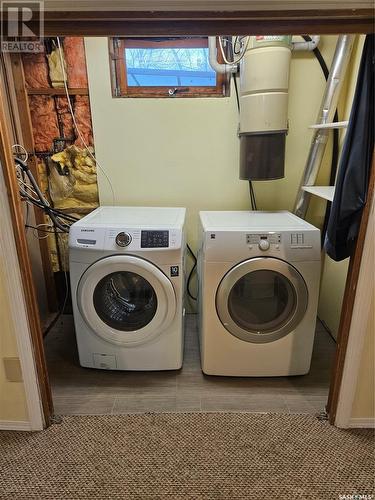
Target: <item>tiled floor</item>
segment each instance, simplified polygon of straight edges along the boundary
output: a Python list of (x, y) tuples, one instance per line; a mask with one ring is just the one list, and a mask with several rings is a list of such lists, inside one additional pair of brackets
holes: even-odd
[(72, 316), (65, 315), (50, 332), (45, 340), (46, 352), (56, 414), (97, 414), (157, 411), (229, 411), (315, 413), (323, 409), (327, 400), (330, 371), (335, 349), (335, 343), (322, 325), (318, 322), (311, 370), (308, 375), (296, 377), (260, 378), (215, 377), (203, 375), (200, 369), (199, 353), (195, 315), (187, 315), (184, 367), (176, 372), (113, 372), (79, 367)]

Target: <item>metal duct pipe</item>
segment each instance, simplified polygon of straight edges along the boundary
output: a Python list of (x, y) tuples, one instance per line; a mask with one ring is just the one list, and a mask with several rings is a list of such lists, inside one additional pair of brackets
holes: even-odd
[(218, 73), (236, 73), (238, 70), (238, 64), (222, 64), (217, 61), (217, 53), (216, 36), (208, 36), (209, 59), (209, 63), (213, 70)]
[[(332, 122), (338, 102), (339, 96), (351, 54), (355, 38), (355, 35), (341, 35), (338, 39), (324, 94), (316, 123), (323, 124)], [(302, 186), (311, 186), (315, 184), (316, 179), (323, 157), (329, 135), (329, 129), (323, 128), (314, 130), (313, 136), (303, 175), (296, 200), (294, 209), (294, 213), (298, 216), (304, 219), (308, 208), (310, 194), (302, 190)]]

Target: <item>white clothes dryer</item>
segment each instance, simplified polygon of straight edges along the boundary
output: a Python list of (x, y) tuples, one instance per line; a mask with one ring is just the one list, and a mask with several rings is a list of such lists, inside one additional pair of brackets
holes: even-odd
[(305, 221), (286, 211), (272, 212), (227, 211), (223, 212), (200, 212), (200, 237), (198, 257), (199, 307), (199, 324), (202, 372), (212, 375), (243, 376), (281, 376), (306, 374), (310, 368), (315, 329), (320, 277), (320, 231)]
[(71, 226), (69, 237), (71, 289), (72, 294), (73, 310), (80, 364), (85, 367), (120, 370), (167, 370), (178, 369), (182, 366), (183, 354), (183, 319), (185, 239), (184, 229), (185, 221), (185, 208), (133, 207), (116, 207), (102, 206)]

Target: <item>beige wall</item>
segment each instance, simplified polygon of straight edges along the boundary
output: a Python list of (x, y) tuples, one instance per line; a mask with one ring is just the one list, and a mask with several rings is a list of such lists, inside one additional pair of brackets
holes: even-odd
[[(233, 91), (230, 98), (182, 99), (113, 99), (111, 95), (107, 39), (103, 38), (85, 39), (96, 152), (98, 159), (114, 185), (117, 204), (186, 206), (188, 210), (188, 236), (194, 247), (196, 239), (197, 215), (199, 210), (230, 209), (245, 209), (250, 207), (247, 182), (238, 180), (238, 141), (237, 134), (238, 115)], [(312, 133), (307, 126), (315, 122), (324, 86), (324, 79), (318, 63), (311, 53), (294, 53), (291, 70), (289, 114), (290, 130), (287, 140), (286, 163), (286, 176), (284, 180), (256, 183), (255, 187), (259, 209), (292, 209), (309, 146)], [(104, 176), (99, 172), (99, 191), (101, 204), (112, 204), (110, 188)], [(336, 36), (327, 36), (322, 39), (321, 49), (329, 65), (335, 48)], [(320, 222), (324, 211), (320, 207), (312, 211), (312, 219)], [(320, 176), (323, 183), (328, 174), (326, 168)]]
[(1, 323), (0, 346), (0, 421), (23, 421), (28, 420), (26, 403), (24, 387), (23, 383), (17, 382), (9, 382), (6, 380), (3, 362), (3, 357), (17, 357), (18, 353), (12, 319), (9, 307), (9, 300), (6, 289), (4, 273), (4, 262), (0, 254), (0, 319)]
[[(2, 421), (26, 421), (28, 418), (24, 385), (22, 382), (10, 382), (6, 379), (3, 361), (3, 357), (8, 357), (13, 358), (18, 356), (17, 344), (13, 320), (10, 307), (10, 298), (7, 283), (7, 275), (5, 266), (10, 264), (5, 259), (3, 253), (8, 246), (5, 244), (6, 234), (0, 234), (0, 337), (0, 426)], [(7, 195), (2, 170), (0, 164), (0, 200), (7, 200)], [(4, 232), (9, 230), (7, 217), (4, 217), (4, 212), (7, 208), (4, 206), (2, 212), (2, 224)]]

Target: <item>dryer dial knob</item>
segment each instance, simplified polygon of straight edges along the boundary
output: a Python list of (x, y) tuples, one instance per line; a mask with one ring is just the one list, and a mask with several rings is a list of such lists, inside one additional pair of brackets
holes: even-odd
[(270, 243), (266, 240), (260, 240), (259, 244), (258, 245), (260, 250), (265, 251), (269, 249), (270, 247)]
[(129, 233), (123, 232), (119, 232), (121, 233), (118, 233), (115, 240), (117, 245), (121, 247), (125, 247), (129, 245), (131, 243), (132, 239), (131, 235)]

